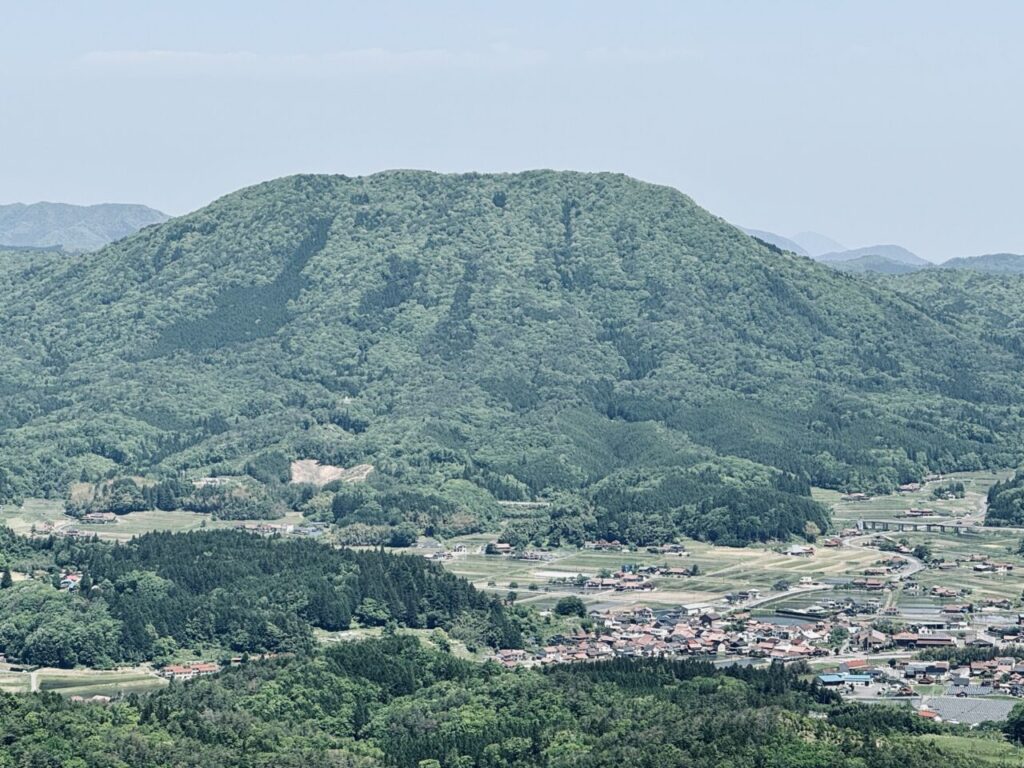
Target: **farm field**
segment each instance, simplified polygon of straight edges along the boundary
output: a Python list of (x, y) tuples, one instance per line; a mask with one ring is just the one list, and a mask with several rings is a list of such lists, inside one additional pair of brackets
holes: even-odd
[(0, 671), (0, 692), (11, 693), (25, 693), (29, 692), (29, 673), (4, 671)]
[[(745, 589), (759, 589), (763, 596), (770, 596), (772, 586), (783, 579), (796, 586), (802, 579), (840, 584), (857, 576), (885, 555), (877, 550), (848, 544), (834, 549), (817, 545), (813, 557), (788, 556), (780, 546), (721, 547), (686, 539), (684, 556), (648, 552), (643, 548), (620, 551), (602, 551), (565, 548), (543, 553), (541, 560), (523, 560), (483, 554), (485, 546), (497, 536), (491, 532), (450, 539), (445, 545), (451, 550), (460, 544), (466, 551), (443, 563), (446, 568), (483, 588), (503, 595), (515, 590), (519, 602), (547, 609), (565, 594), (578, 594), (594, 609), (640, 604), (657, 609), (697, 603), (720, 603), (728, 593)], [(925, 484), (920, 491), (880, 496), (861, 502), (843, 501), (841, 493), (815, 488), (814, 497), (832, 508), (835, 529), (847, 528), (860, 519), (901, 520), (909, 507), (935, 509), (936, 516), (923, 521), (961, 520), (977, 525), (983, 521), (986, 493), (992, 484), (1011, 475), (1012, 471), (956, 473)], [(977, 574), (966, 564), (952, 571), (925, 569), (915, 576), (926, 590), (935, 584), (969, 586), (974, 598), (1019, 599), (1024, 582), (1024, 558), (1014, 554), (1020, 540), (1020, 533), (991, 531), (961, 534), (889, 531), (890, 539), (906, 539), (911, 547), (926, 542), (937, 556), (947, 560), (964, 559), (978, 553), (1020, 566), (1010, 574)], [(697, 567), (697, 576), (654, 578), (654, 592), (583, 591), (572, 583), (577, 575), (591, 577), (621, 569), (625, 565), (659, 565), (677, 568)], [(921, 618), (938, 616), (942, 603), (927, 596), (885, 591), (869, 597)], [(954, 480), (965, 483), (965, 498), (939, 501), (931, 495), (936, 486)], [(821, 592), (787, 598), (786, 607), (809, 606), (825, 598)], [(853, 592), (844, 591), (829, 597), (854, 596)]]
[(30, 672), (25, 671), (13, 672), (6, 665), (0, 672), (0, 692), (27, 692), (34, 690), (54, 692), (67, 696), (79, 695), (86, 698), (96, 695), (113, 696), (120, 693), (137, 692), (158, 688), (167, 684), (166, 680), (157, 676), (147, 667), (134, 667), (108, 670), (40, 668)]
[[(847, 501), (842, 499), (843, 494), (831, 490), (814, 489), (812, 493), (815, 499), (831, 506), (835, 528), (841, 528), (853, 524), (860, 519), (889, 520), (906, 520), (905, 511), (910, 508), (934, 509), (935, 517), (922, 519), (940, 521), (966, 518), (969, 523), (980, 524), (983, 518), (986, 494), (994, 483), (1012, 476), (1013, 472), (1009, 470), (995, 472), (987, 470), (951, 474), (923, 484), (922, 490), (874, 497), (864, 501)], [(934, 498), (932, 493), (935, 488), (951, 481), (961, 481), (965, 487), (965, 498), (947, 500)]]
[[(503, 594), (510, 590), (517, 591), (518, 601), (544, 608), (566, 594), (578, 594), (594, 608), (641, 604), (654, 608), (722, 601), (727, 594), (736, 590), (756, 588), (767, 594), (778, 581), (785, 580), (795, 585), (803, 578), (811, 580), (844, 580), (860, 572), (879, 558), (878, 552), (855, 547), (828, 548), (818, 547), (812, 557), (800, 557), (784, 554), (781, 547), (752, 546), (744, 548), (720, 547), (687, 539), (685, 555), (650, 553), (643, 548), (620, 551), (604, 551), (564, 548), (545, 553), (543, 560), (519, 560), (505, 556), (485, 555), (482, 550), (495, 535), (476, 535), (451, 539), (447, 547), (464, 546), (467, 551), (444, 563), (447, 569), (472, 581), (476, 586)], [(672, 568), (698, 568), (695, 576), (654, 578), (656, 590), (652, 592), (583, 591), (571, 582), (579, 575), (591, 577), (621, 569), (625, 565), (657, 565)]]
[(988, 599), (1019, 599), (1024, 588), (1024, 558), (1016, 553), (1021, 540), (1020, 534), (988, 532), (962, 535), (907, 532), (898, 536), (906, 539), (911, 547), (921, 544), (927, 545), (935, 556), (947, 561), (966, 560), (973, 554), (982, 554), (996, 561), (1013, 564), (1014, 570), (1007, 573), (981, 573), (974, 571), (971, 564), (966, 561), (954, 570), (927, 569), (917, 574), (917, 580), (926, 588), (936, 585), (971, 588), (971, 600)]
[(109, 671), (44, 669), (37, 672), (39, 690), (54, 692), (67, 696), (79, 695), (86, 698), (96, 695), (112, 696), (125, 693), (151, 690), (167, 685), (167, 681), (148, 670), (130, 669)]
[[(984, 599), (1019, 599), (1024, 588), (1024, 558), (1017, 553), (1022, 537), (1020, 531), (985, 529), (961, 534), (919, 531), (889, 531), (887, 535), (894, 540), (905, 540), (911, 548), (921, 544), (927, 545), (935, 557), (946, 561), (968, 561), (971, 556), (983, 555), (993, 560), (1013, 564), (1015, 569), (1008, 573), (979, 573), (967, 562), (952, 570), (925, 569), (915, 577), (927, 590), (933, 586), (968, 587), (973, 601)], [(910, 507), (931, 508), (945, 519), (959, 519), (979, 526), (984, 520), (985, 498), (991, 485), (1012, 475), (1013, 471), (980, 471), (947, 475), (942, 480), (927, 482), (920, 491), (873, 498), (869, 501), (855, 502), (842, 501), (837, 493), (829, 491), (815, 491), (815, 496), (821, 501), (833, 503), (833, 515), (836, 528), (852, 525), (859, 519), (908, 520), (902, 513)], [(963, 482), (966, 490), (965, 499), (937, 500), (932, 497), (932, 488), (952, 480)], [(901, 608), (908, 596), (901, 596)], [(925, 517), (921, 522), (940, 519)]]
[(939, 747), (947, 755), (959, 757), (969, 757), (977, 766), (1012, 764), (1020, 759), (1017, 748), (995, 735), (991, 738), (968, 737), (949, 734), (939, 734), (937, 735), (923, 735), (918, 738), (922, 741)]
[(166, 511), (152, 510), (133, 512), (118, 517), (115, 523), (95, 524), (84, 523), (64, 514), (64, 505), (60, 500), (28, 499), (19, 507), (4, 505), (0, 510), (0, 524), (7, 525), (16, 533), (26, 535), (31, 534), (33, 525), (52, 524), (57, 528), (73, 527), (96, 535), (102, 540), (117, 540), (124, 541), (151, 531), (167, 531), (178, 532), (211, 528), (231, 528), (241, 523), (269, 522), (276, 524), (300, 524), (305, 521), (301, 514), (292, 512), (279, 519), (268, 521), (246, 520), (214, 520), (212, 515), (181, 510)]
[(45, 523), (50, 523), (57, 525), (71, 521), (64, 513), (64, 506), (62, 502), (57, 500), (37, 499), (27, 499), (19, 508), (9, 504), (0, 506), (0, 522), (12, 529), (16, 534), (27, 535), (31, 532), (33, 525), (39, 526)]

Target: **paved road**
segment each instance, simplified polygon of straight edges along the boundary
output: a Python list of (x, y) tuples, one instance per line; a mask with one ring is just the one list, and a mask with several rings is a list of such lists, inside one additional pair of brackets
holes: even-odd
[(898, 557), (908, 563), (908, 567), (902, 570), (899, 574), (902, 579), (915, 574), (920, 571), (926, 568), (925, 563), (919, 559), (911, 555), (893, 552), (882, 552), (872, 547), (865, 546), (865, 542), (872, 540), (876, 534), (867, 535), (852, 537), (845, 541), (845, 546), (856, 548), (865, 551), (878, 551), (879, 555), (886, 555)]
[(796, 595), (804, 594), (819, 591), (830, 591), (834, 589), (834, 585), (818, 583), (817, 584), (800, 587), (795, 587), (790, 589), (785, 592), (773, 592), (768, 595), (749, 600), (735, 606), (733, 610), (747, 610), (768, 603), (792, 597)]
[[(899, 553), (883, 553), (872, 547), (865, 546), (865, 543), (874, 538), (875, 534), (870, 534), (851, 538), (844, 541), (844, 546), (865, 551), (878, 552), (879, 556), (888, 555), (898, 557), (909, 564), (899, 572), (900, 579), (912, 576), (927, 567), (920, 559), (910, 555)], [(745, 610), (797, 595), (820, 591), (830, 591), (835, 589), (835, 585), (831, 584), (816, 583), (812, 585), (795, 587), (785, 592), (776, 592), (733, 606), (732, 610), (736, 611)]]

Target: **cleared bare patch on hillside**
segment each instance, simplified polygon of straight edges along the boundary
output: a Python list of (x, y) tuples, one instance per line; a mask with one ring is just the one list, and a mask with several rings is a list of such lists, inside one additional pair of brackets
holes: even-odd
[(368, 464), (361, 464), (348, 468), (324, 464), (312, 459), (298, 460), (291, 463), (291, 482), (312, 484), (320, 487), (339, 480), (350, 483), (364, 482), (373, 471), (373, 466)]

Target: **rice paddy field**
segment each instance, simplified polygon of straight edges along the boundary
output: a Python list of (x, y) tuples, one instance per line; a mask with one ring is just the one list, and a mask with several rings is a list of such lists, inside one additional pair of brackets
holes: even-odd
[(169, 511), (153, 510), (134, 512), (119, 516), (114, 523), (89, 524), (65, 515), (63, 502), (56, 500), (28, 499), (19, 507), (5, 505), (0, 508), (0, 522), (19, 534), (30, 535), (34, 526), (38, 527), (50, 523), (58, 530), (71, 527), (96, 535), (102, 540), (117, 540), (124, 541), (150, 531), (166, 531), (177, 532), (212, 528), (230, 528), (240, 523), (270, 522), (277, 524), (300, 524), (305, 521), (300, 513), (290, 513), (284, 517), (270, 521), (260, 521), (214, 520), (211, 515), (180, 510)]
[(18, 673), (6, 671), (0, 671), (0, 691), (7, 693), (25, 693), (29, 692), (29, 677), (28, 673)]
[[(543, 560), (523, 560), (483, 554), (486, 544), (496, 539), (495, 533), (459, 537), (445, 543), (449, 550), (461, 544), (467, 551), (444, 563), (446, 568), (485, 589), (503, 594), (515, 590), (518, 600), (544, 609), (566, 594), (578, 594), (594, 609), (640, 604), (656, 609), (696, 603), (721, 603), (727, 593), (756, 587), (765, 596), (780, 579), (795, 585), (803, 579), (839, 585), (861, 574), (885, 555), (876, 549), (850, 545), (835, 548), (817, 547), (813, 557), (790, 557), (780, 546), (720, 547), (697, 541), (685, 541), (686, 556), (647, 553), (644, 548), (625, 551), (601, 551), (566, 548), (543, 553)], [(771, 607), (798, 610), (827, 599), (842, 599), (849, 596), (875, 601), (904, 619), (935, 620), (941, 613), (942, 601), (927, 594), (933, 584), (970, 588), (972, 602), (987, 598), (1019, 600), (1024, 584), (1024, 559), (1016, 554), (1021, 532), (987, 530), (963, 534), (889, 531), (888, 537), (906, 540), (911, 547), (926, 542), (936, 556), (949, 561), (981, 554), (998, 561), (1014, 563), (1016, 570), (1007, 574), (976, 573), (968, 562), (953, 570), (924, 569), (914, 577), (923, 587), (918, 594), (889, 590), (859, 594), (845, 589), (830, 595), (818, 591), (784, 596)], [(1012, 471), (957, 473), (926, 483), (919, 491), (880, 496), (861, 502), (844, 501), (839, 492), (815, 489), (814, 497), (831, 507), (836, 530), (855, 525), (858, 520), (944, 522), (960, 521), (973, 527), (983, 524), (986, 492), (993, 483), (1009, 476)], [(590, 577), (634, 564), (689, 568), (697, 565), (698, 576), (655, 579), (655, 592), (583, 592), (571, 583), (578, 574)], [(932, 489), (953, 479), (965, 483), (965, 496), (961, 499), (935, 499)], [(934, 509), (934, 516), (910, 519), (904, 513), (910, 507)]]
[[(542, 560), (523, 560), (483, 554), (487, 543), (497, 538), (493, 532), (454, 538), (443, 544), (450, 551), (460, 545), (466, 549), (443, 565), (483, 589), (499, 593), (516, 592), (518, 600), (545, 609), (567, 594), (579, 594), (594, 608), (642, 604), (655, 608), (671, 608), (686, 604), (721, 603), (729, 592), (758, 588), (765, 597), (780, 580), (796, 585), (801, 579), (837, 585), (857, 576), (883, 556), (879, 551), (860, 546), (826, 547), (819, 545), (812, 557), (787, 556), (782, 546), (721, 547), (688, 540), (684, 556), (648, 552), (644, 549), (601, 551), (564, 548), (542, 553)], [(905, 540), (910, 546), (926, 543), (936, 556), (951, 561), (980, 554), (1015, 566), (1014, 572), (999, 574), (977, 573), (967, 561), (954, 570), (926, 569), (915, 576), (924, 588), (917, 595), (897, 591), (871, 594), (887, 608), (897, 608), (905, 618), (933, 619), (941, 610), (941, 602), (926, 594), (933, 585), (969, 587), (973, 602), (989, 598), (1018, 600), (1024, 587), (1024, 558), (1016, 554), (1021, 532), (988, 530), (962, 533), (888, 532), (889, 538)], [(983, 523), (985, 495), (992, 484), (1010, 475), (1011, 471), (958, 473), (925, 484), (919, 491), (880, 496), (864, 501), (845, 501), (839, 492), (815, 489), (814, 497), (831, 507), (836, 530), (856, 524), (856, 520), (909, 521), (904, 512), (911, 507), (934, 509), (934, 517), (912, 519), (918, 522), (964, 522), (975, 527)], [(116, 523), (87, 525), (64, 515), (61, 501), (30, 499), (19, 507), (0, 507), (0, 521), (22, 535), (43, 524), (87, 530), (106, 540), (125, 540), (153, 530), (181, 531), (235, 526), (238, 521), (215, 521), (208, 515), (182, 511), (141, 511), (118, 517)], [(573, 582), (578, 575), (589, 577), (621, 569), (625, 565), (658, 565), (673, 568), (698, 568), (695, 576), (656, 578), (653, 592), (581, 591)], [(950, 480), (962, 481), (967, 489), (963, 499), (935, 499), (932, 490)], [(808, 606), (820, 601), (821, 592), (791, 596), (792, 606)], [(301, 523), (303, 518), (295, 512), (275, 523)], [(430, 554), (435, 548), (417, 549), (417, 553)], [(537, 510), (524, 510), (519, 514), (537, 514)]]
[[(874, 497), (865, 501), (845, 501), (839, 492), (815, 488), (812, 495), (818, 500), (831, 506), (836, 529), (853, 524), (859, 519), (890, 520), (906, 520), (905, 510), (912, 508), (930, 509), (936, 513), (933, 517), (923, 518), (923, 521), (950, 522), (955, 519), (964, 519), (971, 524), (980, 524), (984, 515), (986, 493), (994, 483), (1005, 479), (1013, 474), (1012, 470), (998, 471), (981, 471), (950, 474), (924, 484), (921, 490)], [(934, 489), (951, 481), (961, 481), (965, 487), (965, 496), (961, 499), (936, 499), (933, 495)]]
[[(732, 591), (755, 588), (766, 594), (780, 579), (796, 584), (804, 577), (812, 581), (843, 580), (879, 560), (878, 552), (857, 547), (827, 548), (819, 547), (811, 558), (786, 555), (781, 547), (719, 547), (698, 541), (686, 541), (686, 555), (650, 553), (644, 548), (621, 551), (602, 551), (565, 548), (543, 553), (541, 560), (520, 560), (509, 557), (483, 554), (485, 545), (496, 537), (493, 533), (456, 538), (445, 543), (450, 550), (461, 544), (467, 551), (444, 563), (445, 567), (481, 588), (499, 592), (517, 591), (518, 600), (544, 608), (566, 594), (578, 594), (596, 609), (640, 603), (655, 608), (721, 601)], [(656, 578), (654, 592), (582, 591), (571, 583), (577, 575), (594, 578), (603, 572), (616, 572), (625, 565), (654, 565), (688, 569), (697, 566), (698, 574), (694, 576)]]
[(138, 667), (107, 670), (40, 668), (33, 671), (11, 671), (9, 664), (0, 669), (0, 691), (14, 693), (27, 693), (33, 690), (54, 692), (67, 696), (77, 695), (86, 698), (97, 695), (112, 696), (124, 693), (152, 690), (166, 685), (168, 681), (159, 677), (148, 667)]
[(50, 523), (56, 525), (71, 521), (64, 513), (64, 506), (61, 501), (41, 499), (27, 499), (20, 507), (5, 505), (0, 506), (0, 521), (18, 534), (25, 535), (31, 533), (32, 527)]
[(1020, 758), (1018, 749), (1001, 738), (999, 734), (994, 734), (989, 738), (970, 737), (948, 734), (939, 735), (922, 735), (917, 738), (940, 747), (945, 754), (958, 757), (969, 757), (976, 766), (996, 765), (1011, 765), (1019, 762)]
[(59, 693), (66, 696), (78, 695), (87, 698), (94, 695), (115, 696), (120, 694), (153, 690), (167, 685), (167, 681), (148, 671), (135, 669), (112, 671), (72, 670), (41, 670), (37, 673), (39, 690)]

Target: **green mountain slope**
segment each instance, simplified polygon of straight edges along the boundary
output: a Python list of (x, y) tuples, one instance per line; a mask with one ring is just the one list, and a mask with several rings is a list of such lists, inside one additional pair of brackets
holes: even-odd
[(948, 326), (957, 328), (960, 334), (980, 339), (986, 343), (996, 345), (1018, 356), (1024, 355), (1024, 275), (984, 273), (967, 269), (934, 269), (892, 279), (886, 283)]
[(0, 246), (60, 248), (70, 251), (83, 251), (94, 250), (133, 233), (146, 226), (166, 221), (168, 217), (160, 212), (142, 205), (104, 204), (85, 206), (43, 202), (28, 205), (22, 204), (0, 205)]
[(1009, 253), (997, 253), (970, 257), (960, 257), (951, 259), (940, 265), (942, 268), (966, 270), (981, 272), (1004, 274), (1024, 274), (1024, 255)]
[(197, 212), (142, 231), (95, 254), (0, 272), (7, 301), (1, 310), (5, 365), (0, 376), (0, 486), (6, 495), (63, 491), (71, 481), (110, 473), (236, 470), (265, 450), (342, 465), (371, 462), (382, 476), (417, 485), (474, 484), (504, 498), (599, 486), (599, 498), (620, 500), (635, 492), (671, 526), (699, 515), (721, 529), (743, 515), (772, 530), (799, 530), (810, 511), (787, 516), (808, 482), (838, 487), (888, 485), (933, 469), (1010, 463), (1020, 456), (1019, 355), (941, 319), (891, 289), (768, 249), (675, 191), (615, 175), (546, 172), (452, 176), (400, 170), (363, 178), (300, 176), (243, 189)]
[(849, 260), (825, 262), (830, 266), (841, 271), (852, 273), (906, 274), (918, 271), (924, 267), (892, 259), (885, 256), (874, 254), (866, 254)]

